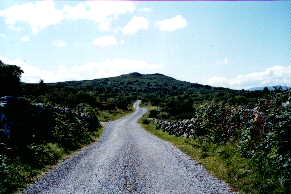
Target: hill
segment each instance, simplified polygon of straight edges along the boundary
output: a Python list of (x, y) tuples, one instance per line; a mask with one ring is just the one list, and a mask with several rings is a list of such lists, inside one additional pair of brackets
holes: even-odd
[(140, 99), (145, 103), (149, 103), (155, 106), (159, 106), (168, 117), (175, 118), (190, 118), (197, 104), (213, 102), (236, 105), (248, 105), (252, 106), (256, 103), (257, 99), (266, 94), (260, 91), (231, 90), (231, 89), (200, 84), (181, 81), (165, 75), (157, 73), (153, 74), (141, 74), (136, 72), (127, 74), (114, 77), (90, 80), (74, 81), (69, 81), (46, 84), (42, 83), (36, 84), (24, 84), (21, 95), (30, 99), (34, 102), (58, 105), (72, 108), (77, 106), (81, 103), (85, 103), (102, 111), (115, 111), (119, 109), (127, 110), (136, 99)]
[[(276, 85), (278, 86), (265, 86), (267, 87), (269, 91), (273, 91), (277, 90), (286, 91), (290, 89), (290, 87), (286, 86)], [(252, 91), (260, 91), (264, 90), (265, 87), (252, 87), (254, 88), (250, 88), (247, 90)]]
[(230, 89), (223, 88), (219, 87), (212, 87), (207, 85), (203, 85), (196, 83), (192, 83), (184, 81), (177, 80), (171, 77), (161, 74), (157, 73), (153, 74), (142, 74), (136, 72), (127, 74), (114, 77), (98, 79), (90, 80), (76, 81), (72, 81), (60, 82), (49, 85), (72, 87), (70, 88), (86, 89), (98, 91), (102, 93), (104, 92), (115, 93), (126, 93), (124, 94), (133, 93), (142, 94), (157, 93), (169, 95), (177, 95), (185, 93), (199, 93), (220, 92), (230, 91)]

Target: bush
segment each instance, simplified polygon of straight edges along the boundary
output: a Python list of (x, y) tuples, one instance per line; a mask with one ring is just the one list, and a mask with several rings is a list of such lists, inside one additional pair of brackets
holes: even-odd
[(149, 112), (149, 116), (147, 117), (152, 118), (156, 118), (158, 116), (159, 112), (158, 110), (150, 110)]
[(88, 105), (80, 105), (77, 111), (71, 109), (40, 104), (32, 104), (28, 101), (22, 98), (16, 98), (12, 102), (6, 103), (0, 110), (1, 116), (6, 118), (0, 124), (0, 128), (6, 128), (0, 131), (0, 193), (10, 193), (32, 182), (34, 177), (42, 171), (46, 165), (51, 165), (56, 163), (68, 151), (77, 149), (86, 144), (91, 143), (100, 125), (96, 111)]
[(147, 119), (142, 119), (142, 124), (149, 124), (151, 122)]
[(243, 130), (239, 146), (241, 154), (246, 157), (251, 159), (254, 167), (259, 173), (257, 177), (263, 183), (261, 186), (261, 191), (266, 192), (272, 190), (275, 192), (291, 192), (291, 127), (291, 107), (288, 100), (286, 103), (287, 95), (280, 94), (268, 99), (261, 99), (258, 105), (257, 110), (262, 112), (263, 116), (263, 120), (257, 116), (249, 122), (252, 124), (247, 128)]
[[(213, 151), (213, 144), (222, 145), (233, 144), (237, 146), (236, 152), (249, 161), (249, 167), (254, 172), (252, 176), (257, 190), (261, 193), (291, 193), (291, 106), (289, 94), (286, 92), (281, 92), (276, 94), (271, 94), (259, 99), (254, 108), (250, 109), (246, 106), (240, 106), (221, 104), (213, 102), (196, 106), (191, 120), (180, 121), (162, 122), (158, 121), (157, 124), (161, 126), (163, 131), (164, 130), (177, 136), (186, 135), (187, 137), (191, 136), (200, 140), (200, 147), (202, 151), (202, 158), (208, 157)], [(220, 155), (223, 160), (227, 161), (231, 154), (231, 150), (226, 149), (221, 151)]]
[(20, 81), (21, 75), (23, 72), (20, 67), (13, 65), (7, 65), (0, 61), (0, 84), (1, 82), (0, 97), (5, 96), (16, 95), (20, 88)]
[(30, 146), (30, 147), (32, 154), (31, 158), (33, 158), (33, 160), (34, 164), (41, 167), (47, 165), (51, 164), (55, 164), (65, 153), (64, 149), (59, 146), (58, 144), (54, 143), (46, 143), (48, 144), (40, 145), (34, 145)]

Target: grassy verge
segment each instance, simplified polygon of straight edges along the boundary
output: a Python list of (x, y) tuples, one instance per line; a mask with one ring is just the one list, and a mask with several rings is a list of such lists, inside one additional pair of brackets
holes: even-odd
[[(5, 180), (9, 182), (3, 184), (0, 189), (0, 193), (20, 193), (24, 189), (30, 184), (38, 180), (44, 176), (47, 172), (55, 168), (58, 163), (62, 162), (70, 157), (75, 154), (86, 148), (99, 139), (103, 132), (105, 128), (100, 128), (94, 132), (90, 135), (91, 139), (90, 143), (82, 145), (82, 148), (76, 150), (68, 151), (64, 151), (58, 144), (54, 144), (50, 143), (45, 145), (43, 149), (50, 154), (48, 158), (43, 158), (43, 164), (39, 166), (33, 165), (30, 163), (22, 160), (21, 157), (17, 157), (1, 170), (5, 170), (8, 174)], [(46, 166), (45, 163), (49, 163)]]
[(99, 115), (98, 117), (101, 122), (107, 122), (109, 121), (118, 119), (127, 115), (133, 112), (135, 110), (131, 109), (127, 110), (123, 110), (119, 109), (120, 110), (108, 111), (101, 111), (100, 110)]
[(202, 138), (196, 138), (196, 139), (181, 137), (170, 135), (166, 132), (156, 129), (155, 125), (147, 120), (147, 115), (146, 115), (138, 121), (146, 130), (160, 138), (164, 140), (168, 141), (172, 143), (178, 148), (185, 153), (190, 156), (195, 160), (199, 162), (204, 165), (207, 170), (212, 174), (218, 178), (225, 181), (232, 187), (234, 191), (240, 191), (240, 193), (259, 193), (257, 186), (260, 183), (256, 179), (256, 175), (251, 167), (251, 163), (246, 159), (241, 157), (237, 150), (235, 144), (218, 145), (204, 141)]
[[(10, 165), (4, 166), (0, 164), (0, 176), (2, 170), (7, 172), (5, 174), (9, 176), (4, 180), (10, 181), (1, 185), (4, 187), (0, 189), (0, 193), (20, 193), (24, 189), (30, 184), (40, 179), (49, 171), (55, 168), (58, 163), (62, 162), (72, 156), (85, 149), (100, 138), (104, 131), (104, 127), (103, 127), (90, 134), (90, 142), (82, 145), (79, 149), (69, 151), (64, 149), (57, 144), (49, 144), (39, 148), (41, 152), (45, 151), (50, 157), (48, 158), (44, 158), (43, 164), (39, 166), (32, 165), (30, 162), (23, 161), (21, 157), (15, 158), (12, 162), (11, 160), (4, 162)], [(116, 111), (109, 112), (111, 111), (106, 111), (100, 112), (99, 119), (100, 121), (105, 122), (111, 120), (115, 120), (127, 115), (134, 111), (131, 109), (127, 111), (120, 110)], [(0, 158), (3, 162), (5, 159)], [(51, 157), (53, 155), (56, 157)], [(54, 161), (51, 159), (54, 158)]]
[(141, 107), (152, 108), (153, 106), (148, 102), (141, 101), (140, 107), (141, 105)]
[[(41, 168), (34, 168), (29, 165), (24, 164), (20, 162), (13, 164), (16, 165), (12, 168), (20, 170), (20, 172), (21, 176), (26, 177), (26, 181), (24, 183), (21, 179), (20, 181), (15, 183), (16, 184), (21, 187), (19, 188), (17, 192), (21, 192), (19, 191), (24, 188), (30, 183), (32, 183), (44, 176), (46, 172), (55, 168), (58, 163), (62, 162), (67, 159), (81, 151), (85, 149), (97, 141), (102, 135), (104, 131), (104, 127), (100, 128), (95, 132), (91, 134), (91, 139), (92, 139), (91, 143), (83, 145), (82, 148), (72, 151), (67, 152), (63, 152), (60, 157), (55, 164), (51, 165), (46, 165), (45, 167)], [(112, 111), (106, 111), (100, 112), (99, 119), (102, 122), (106, 122), (111, 120), (115, 120), (125, 116), (133, 112), (133, 109), (131, 109), (127, 111), (122, 110)]]

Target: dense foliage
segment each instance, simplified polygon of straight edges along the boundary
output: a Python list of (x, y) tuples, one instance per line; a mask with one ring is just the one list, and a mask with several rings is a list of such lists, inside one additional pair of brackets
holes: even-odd
[[(27, 178), (34, 175), (33, 169), (41, 169), (47, 165), (54, 164), (66, 153), (77, 149), (93, 141), (98, 132), (98, 128), (100, 128), (100, 124), (93, 109), (87, 105), (80, 105), (76, 111), (68, 108), (54, 107), (48, 105), (38, 104), (32, 104), (28, 101), (20, 98), (16, 98), (0, 108), (0, 114), (3, 117), (1, 127), (5, 127), (1, 133), (0, 141), (1, 145), (0, 150), (1, 159), (0, 168), (0, 192), (7, 192), (19, 187), (28, 182)], [(22, 168), (27, 167), (26, 170)]]
[[(67, 104), (65, 105), (75, 104), (82, 101), (81, 96), (91, 102), (96, 102), (97, 97), (97, 103), (91, 105), (99, 107), (99, 109), (108, 108), (119, 106), (119, 108), (126, 108), (128, 104), (131, 104), (133, 100), (140, 99), (145, 103), (147, 102), (160, 107), (163, 113), (165, 118), (179, 119), (182, 118), (190, 118), (193, 114), (195, 110), (195, 105), (212, 101), (216, 103), (220, 102), (232, 105), (245, 105), (254, 106), (258, 98), (259, 97), (264, 96), (267, 91), (255, 91), (233, 90), (219, 87), (215, 87), (182, 81), (160, 74), (146, 74), (132, 73), (115, 77), (91, 80), (77, 81), (71, 81), (48, 84), (49, 90), (43, 98), (41, 99), (46, 101)], [(29, 88), (36, 88), (31, 85), (25, 85), (23, 92), (25, 96), (30, 95), (33, 93)]]
[(19, 90), (20, 77), (23, 72), (20, 68), (20, 67), (13, 65), (7, 65), (0, 61), (0, 80), (1, 86), (0, 93), (0, 97), (6, 95), (16, 95)]
[[(61, 89), (49, 87), (41, 81), (39, 84), (20, 84), (20, 78), (22, 71), (19, 67), (11, 65), (7, 65), (0, 62), (0, 81), (6, 85), (2, 84), (0, 89), (2, 98), (0, 98), (0, 193), (9, 193), (25, 186), (48, 165), (54, 164), (65, 155), (93, 141), (99, 135), (101, 126), (98, 118), (99, 113), (95, 106), (96, 100), (93, 95), (80, 92), (74, 95), (70, 89), (68, 94), (65, 93), (66, 87)], [(63, 94), (64, 99), (61, 99)]]
[(234, 156), (236, 163), (240, 157), (249, 161), (247, 169), (240, 172), (236, 169), (231, 169), (231, 176), (236, 177), (249, 175), (253, 176), (252, 183), (260, 193), (275, 192), (290, 192), (291, 162), (290, 149), (290, 114), (289, 93), (280, 91), (280, 87), (271, 92), (267, 88), (262, 91), (254, 91), (234, 90), (180, 81), (161, 74), (143, 74), (135, 73), (109, 78), (79, 81), (71, 81), (46, 84), (42, 80), (37, 84), (19, 83), (20, 77), (23, 72), (18, 66), (6, 65), (0, 62), (0, 79), (1, 83), (0, 96), (17, 96), (17, 100), (9, 105), (1, 106), (0, 115), (0, 126), (4, 126), (10, 130), (0, 129), (0, 150), (0, 192), (12, 191), (18, 188), (23, 187), (35, 177), (44, 166), (57, 162), (64, 154), (77, 149), (91, 141), (94, 135), (99, 132), (99, 119), (106, 120), (111, 119), (109, 115), (119, 111), (128, 111), (133, 101), (140, 99), (159, 108), (151, 111), (148, 116), (161, 120), (167, 120), (167, 124), (159, 123), (160, 127), (174, 135), (187, 137), (198, 142), (197, 146), (206, 151), (214, 147), (224, 146), (225, 150), (218, 153), (230, 164), (230, 156)]
[(190, 118), (193, 114), (195, 110), (195, 105), (205, 102), (221, 102), (233, 105), (245, 104), (254, 105), (258, 97), (265, 94), (261, 91), (252, 92), (246, 91), (240, 91), (215, 87), (182, 81), (160, 74), (146, 74), (132, 73), (115, 77), (92, 80), (74, 81), (46, 84), (42, 82), (38, 84), (22, 84), (22, 89), (19, 95), (24, 96), (34, 102), (38, 102), (64, 106), (73, 108), (80, 103), (86, 103), (95, 108), (100, 112), (105, 111), (127, 110), (136, 99), (140, 99), (153, 105), (158, 105), (163, 113), (164, 118), (180, 119), (181, 118)]
[[(204, 149), (208, 150), (207, 146), (215, 144), (220, 145), (234, 144), (237, 148), (235, 151), (240, 153), (240, 155), (250, 161), (250, 166), (253, 172), (253, 180), (257, 190), (261, 193), (287, 193), (291, 191), (291, 112), (290, 95), (286, 92), (277, 92), (279, 93), (265, 95), (264, 98), (260, 98), (254, 107), (251, 109), (245, 105), (236, 106), (232, 105), (213, 103), (215, 102), (195, 106), (195, 110), (191, 120), (175, 121), (162, 121), (156, 120), (156, 125), (169, 133), (178, 136), (185, 136), (190, 138), (204, 140), (200, 143), (207, 142)], [(151, 117), (159, 117), (159, 112), (156, 110), (152, 110), (149, 115)]]

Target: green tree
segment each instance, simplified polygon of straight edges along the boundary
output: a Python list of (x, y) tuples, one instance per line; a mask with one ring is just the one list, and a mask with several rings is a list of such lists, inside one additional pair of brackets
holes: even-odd
[(21, 74), (23, 73), (23, 69), (22, 71), (21, 68), (15, 65), (10, 65), (4, 64), (1, 60), (0, 63), (0, 96), (12, 95), (12, 96), (16, 95), (19, 90)]
[(264, 93), (268, 93), (269, 91), (268, 87), (264, 87), (263, 91)]

